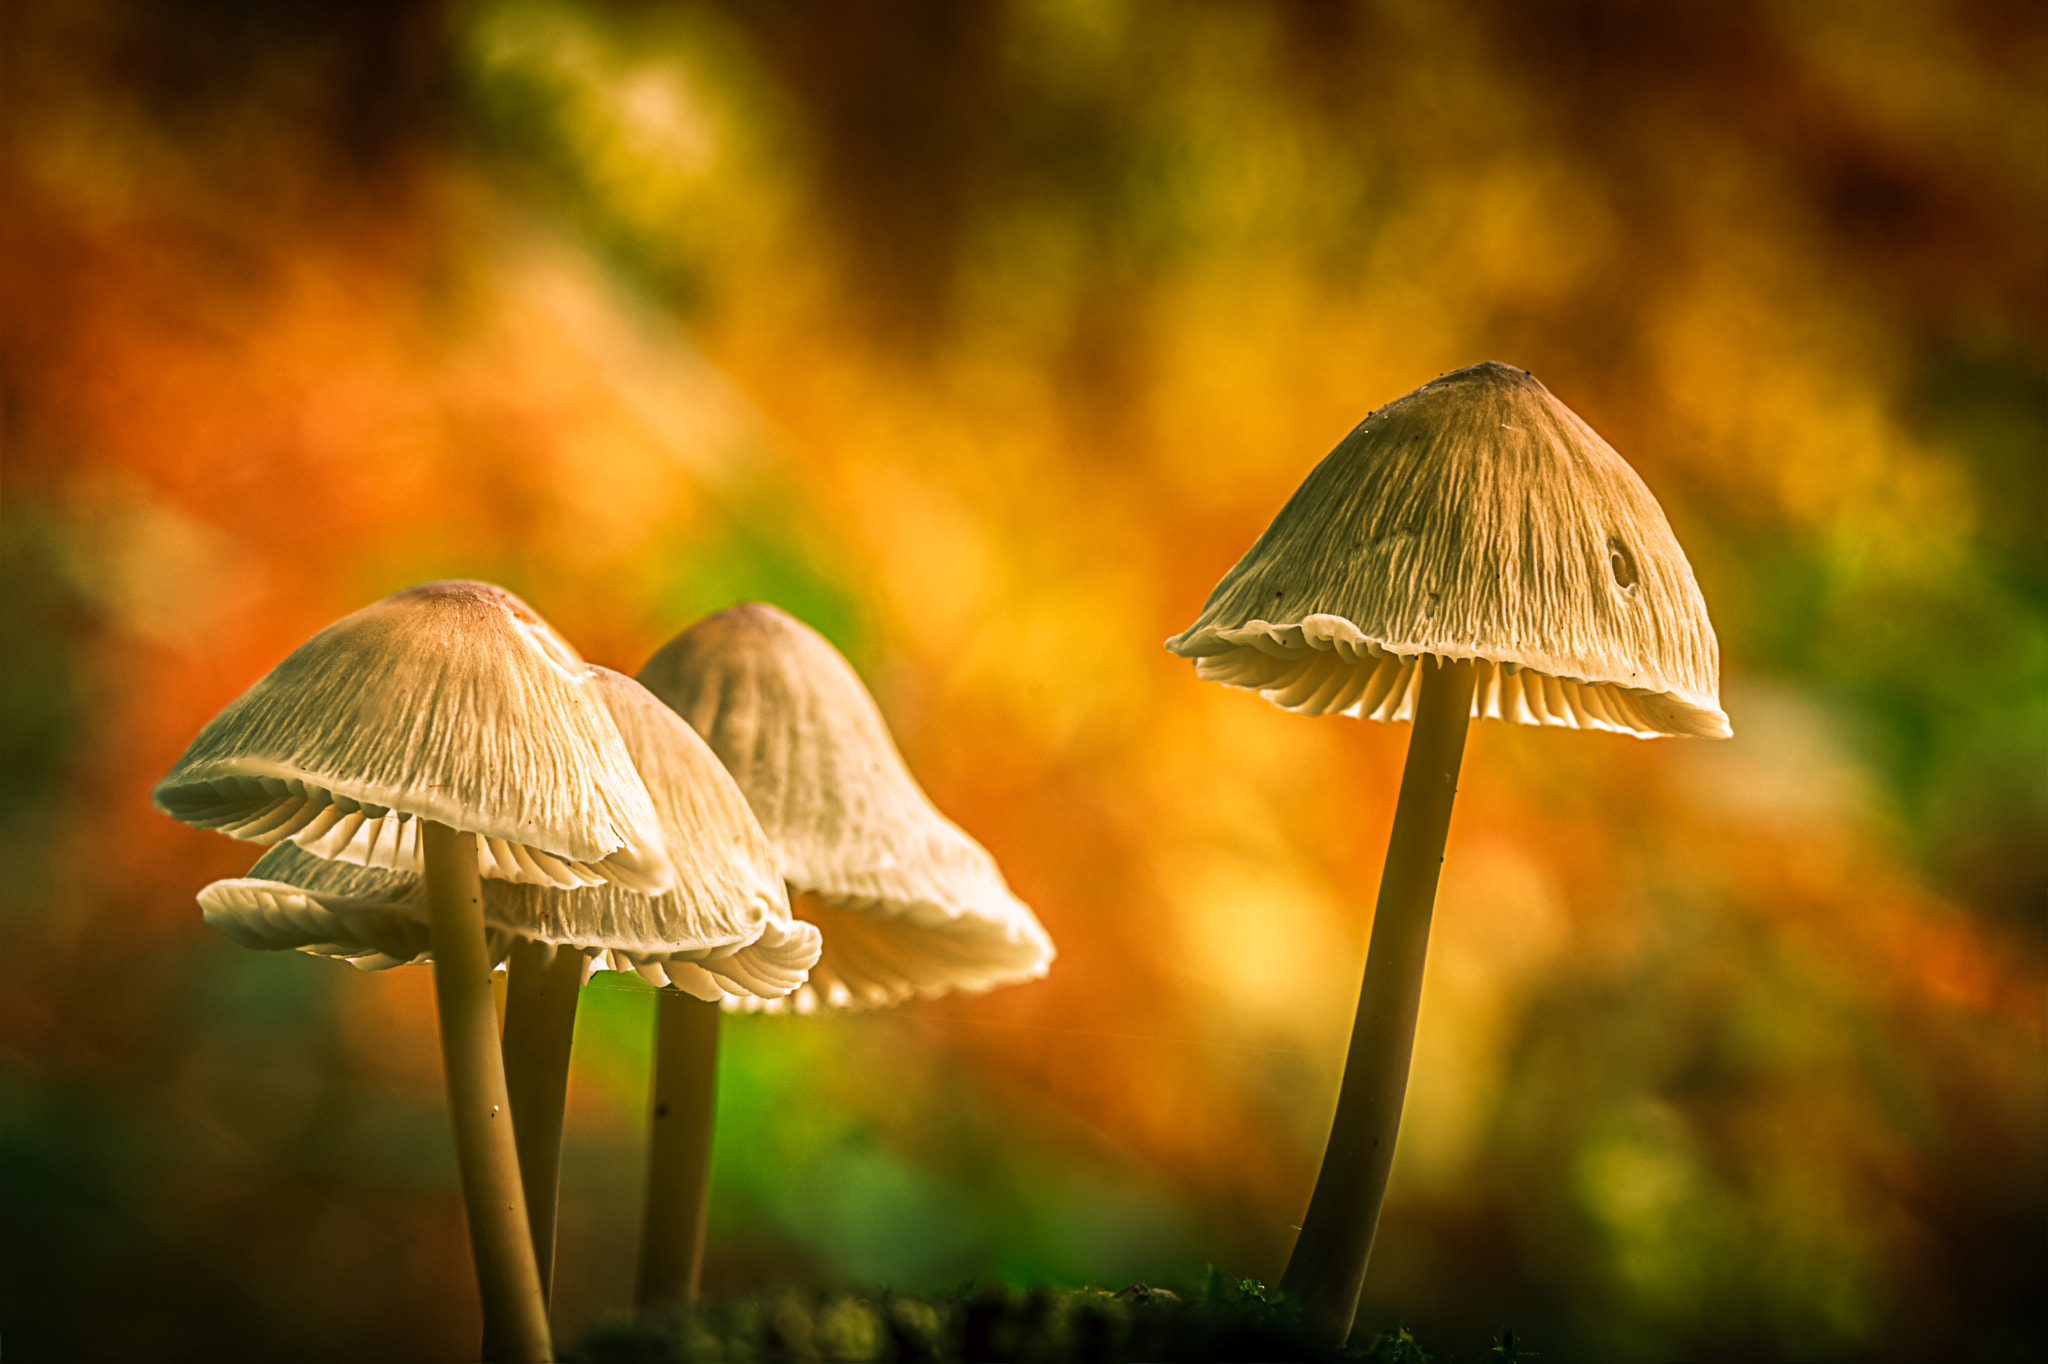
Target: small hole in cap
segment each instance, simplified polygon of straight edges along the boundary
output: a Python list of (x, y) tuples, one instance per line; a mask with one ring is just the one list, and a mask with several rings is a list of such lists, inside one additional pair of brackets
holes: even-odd
[(1615, 581), (1619, 587), (1625, 590), (1633, 588), (1637, 584), (1639, 577), (1637, 565), (1629, 548), (1617, 537), (1610, 537), (1608, 544), (1610, 552), (1610, 566)]

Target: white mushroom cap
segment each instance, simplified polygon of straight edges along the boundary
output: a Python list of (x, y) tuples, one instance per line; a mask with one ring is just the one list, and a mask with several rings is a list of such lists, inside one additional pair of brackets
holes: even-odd
[(1394, 721), (1411, 720), (1421, 656), (1479, 662), (1473, 717), (1606, 730), (1642, 736), (1729, 737), (1732, 731), (1718, 701), (1718, 645), (1693, 573), (1653, 495), (1613, 449), (1527, 372), (1488, 361), (1448, 374), (1372, 413), (1313, 470), (1263, 534), (1214, 589), (1195, 624), (1166, 643), (1206, 679), (1252, 689), (1286, 709)]
[[(515, 940), (526, 939), (582, 950), (600, 965), (636, 971), (657, 985), (672, 984), (702, 998), (782, 996), (801, 985), (820, 952), (820, 930), (792, 918), (771, 847), (731, 779), (696, 733), (632, 679), (599, 667), (590, 673), (652, 795), (679, 878), (676, 889), (651, 899), (609, 884), (569, 890), (500, 881), (483, 884), (483, 913), (494, 961), (502, 961)], [(268, 850), (247, 878), (213, 883), (199, 897), (206, 920), (245, 947), (303, 949), (373, 969), (431, 959), (423, 880), (415, 874), (330, 862), (285, 843)]]
[(479, 835), (480, 872), (486, 877), (564, 888), (612, 882), (653, 894), (674, 880), (652, 806), (608, 712), (586, 682), (586, 664), (518, 597), (489, 584), (451, 579), (408, 588), (338, 621), (307, 641), (207, 724), (152, 795), (159, 809), (184, 822), (262, 844), (289, 839), (320, 857), (387, 869), (418, 871), (420, 818)]
[[(295, 950), (343, 960), (366, 971), (432, 961), (423, 885), (418, 875), (319, 859), (283, 842), (267, 851), (247, 878), (216, 881), (197, 896), (205, 921), (242, 947), (261, 950)], [(713, 1002), (737, 994), (777, 997), (801, 986), (819, 950), (819, 931), (808, 923), (788, 920), (767, 923), (752, 943), (689, 947), (667, 952), (635, 951), (556, 942), (558, 949), (583, 952), (594, 967), (634, 971), (656, 985), (672, 985)], [(530, 887), (500, 880), (483, 882), (486, 939), (492, 965), (502, 966), (516, 941), (557, 941), (508, 928), (495, 911), (509, 890), (530, 890), (541, 896), (574, 896), (604, 893), (609, 887), (564, 890)]]
[(791, 999), (795, 1008), (875, 1006), (955, 991), (976, 991), (1041, 977), (1054, 957), (1051, 941), (1028, 907), (1011, 893), (989, 853), (932, 806), (904, 764), (873, 699), (847, 660), (817, 632), (772, 606), (750, 602), (706, 617), (655, 653), (638, 677), (702, 734), (736, 781), (767, 834), (789, 885), (824, 907), (810, 909), (826, 926), (824, 949), (807, 987)]

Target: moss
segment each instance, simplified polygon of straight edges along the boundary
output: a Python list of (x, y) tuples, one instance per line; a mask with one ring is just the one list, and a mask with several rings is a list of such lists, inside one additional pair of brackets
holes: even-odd
[[(1212, 1270), (1206, 1282), (1177, 1292), (1136, 1283), (1117, 1292), (1094, 1287), (1069, 1290), (976, 1285), (937, 1295), (803, 1293), (791, 1290), (680, 1307), (640, 1320), (609, 1323), (562, 1352), (566, 1364), (624, 1364), (628, 1361), (792, 1361), (1074, 1361), (1373, 1361), (1377, 1364), (1425, 1364), (1433, 1358), (1399, 1322), (1344, 1351), (1318, 1346), (1304, 1334), (1295, 1305), (1253, 1280), (1232, 1280)], [(1507, 1359), (1520, 1358), (1509, 1332)]]

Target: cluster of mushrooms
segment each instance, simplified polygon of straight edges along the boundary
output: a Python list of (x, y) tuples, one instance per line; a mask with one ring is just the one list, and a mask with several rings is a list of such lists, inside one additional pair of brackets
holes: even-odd
[[(985, 850), (932, 806), (906, 768), (871, 697), (848, 662), (820, 635), (772, 606), (746, 603), (703, 619), (658, 651), (635, 679), (585, 663), (563, 637), (514, 595), (484, 582), (442, 581), (409, 588), (342, 619), (308, 640), (206, 725), (153, 794), (158, 807), (181, 821), (270, 846), (245, 878), (216, 882), (198, 896), (205, 920), (241, 946), (333, 956), (367, 971), (432, 962), (449, 1101), (484, 1318), (484, 1358), (531, 1361), (552, 1356), (548, 1314), (563, 1116), (578, 992), (594, 969), (630, 970), (659, 988), (638, 1300), (642, 1307), (694, 1297), (701, 1264), (720, 1008), (813, 1010), (873, 1006), (1030, 980), (1047, 972), (1053, 944)], [(492, 978), (505, 971), (502, 1025)]]
[[(272, 845), (247, 878), (210, 885), (200, 897), (207, 921), (249, 947), (302, 949), (374, 969), (431, 959), (490, 1358), (543, 1359), (563, 1097), (577, 988), (596, 967), (636, 971), (661, 990), (639, 1302), (691, 1297), (701, 1253), (718, 1010), (868, 1006), (1031, 979), (1047, 971), (1052, 944), (984, 850), (932, 808), (905, 768), (858, 676), (824, 639), (772, 607), (745, 604), (704, 619), (655, 654), (634, 680), (588, 665), (521, 601), (478, 582), (441, 582), (407, 590), (337, 623), (300, 648), (207, 726), (155, 793), (159, 807), (186, 822)], [(1198, 673), (1298, 712), (1414, 723), (1329, 1144), (1281, 1286), (1329, 1344), (1350, 1334), (1387, 1185), (1412, 1053), (1430, 921), (1467, 729), (1473, 718), (1651, 736), (1730, 737), (1718, 696), (1718, 647), (1694, 575), (1653, 496), (1612, 447), (1525, 371), (1491, 361), (1452, 372), (1372, 413), (1318, 465), (1169, 648)], [(501, 964), (509, 975), (501, 1041), (488, 979)]]

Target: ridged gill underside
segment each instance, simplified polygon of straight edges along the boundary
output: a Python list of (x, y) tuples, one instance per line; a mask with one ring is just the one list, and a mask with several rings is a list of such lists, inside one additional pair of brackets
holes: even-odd
[(1718, 700), (1718, 648), (1698, 584), (1659, 507), (1639, 478), (1593, 430), (1525, 372), (1492, 362), (1453, 372), (1371, 414), (1315, 468), (1256, 542), (1215, 588), (1194, 625), (1166, 643), (1208, 679), (1252, 689), (1285, 708), (1405, 722), (1412, 714), (1417, 659), (1475, 659), (1481, 666), (1473, 717), (1659, 736), (1727, 737), (1731, 732)]
[(824, 1009), (878, 1008), (955, 993), (977, 993), (1044, 977), (1049, 965), (1049, 949), (1043, 937), (1016, 933), (1007, 926), (962, 919), (934, 928), (884, 914), (876, 907), (831, 902), (800, 891), (792, 899), (796, 914), (821, 928), (827, 948), (803, 985), (782, 999), (735, 998), (725, 1001), (730, 1009), (806, 1015)]
[[(346, 961), (361, 970), (380, 970), (432, 961), (432, 947), (416, 875), (307, 859), (319, 871), (301, 878), (323, 883), (312, 887), (257, 876), (213, 882), (198, 897), (204, 920), (240, 946), (261, 950), (296, 950)], [(596, 948), (556, 942), (556, 950), (577, 951), (591, 958), (593, 968), (635, 971), (659, 986), (681, 975), (719, 999), (733, 994), (782, 996), (802, 985), (820, 944), (816, 928), (794, 921), (773, 925), (746, 946), (701, 947), (665, 953)], [(502, 966), (516, 942), (532, 939), (488, 915), (497, 893), (514, 883), (485, 881), (486, 937), (491, 964)], [(287, 845), (264, 855), (295, 852)]]

